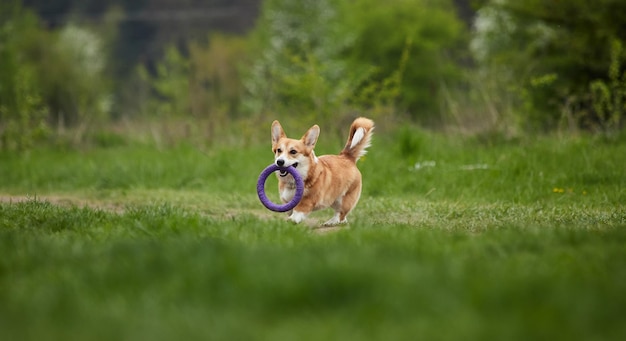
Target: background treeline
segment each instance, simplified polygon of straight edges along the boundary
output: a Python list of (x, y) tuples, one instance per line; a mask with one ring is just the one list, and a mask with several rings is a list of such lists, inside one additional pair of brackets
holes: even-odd
[(257, 134), (265, 137), (267, 121), (273, 119), (314, 121), (343, 132), (347, 122), (357, 114), (372, 116), (382, 129), (408, 123), (470, 133), (513, 135), (559, 130), (613, 133), (623, 127), (626, 110), (626, 2), (619, 0), (582, 1), (494, 0), (471, 1), (433, 0), (302, 0), (236, 0), (142, 0), (77, 1), (9, 0), (0, 3), (0, 149), (23, 149), (42, 141), (113, 143), (118, 135), (144, 136), (161, 144), (182, 138), (212, 142), (232, 135), (232, 129), (253, 142)]

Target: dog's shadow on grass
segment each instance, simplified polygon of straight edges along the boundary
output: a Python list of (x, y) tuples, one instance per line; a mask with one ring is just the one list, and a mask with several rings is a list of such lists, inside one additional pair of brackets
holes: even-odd
[(348, 224), (342, 224), (329, 226), (321, 224), (315, 222), (311, 222), (306, 225), (310, 227), (313, 232), (321, 234), (340, 231), (343, 230), (349, 229), (350, 225)]

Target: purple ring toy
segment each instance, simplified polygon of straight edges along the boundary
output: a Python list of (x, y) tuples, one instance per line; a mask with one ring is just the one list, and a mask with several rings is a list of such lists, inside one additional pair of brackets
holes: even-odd
[[(263, 205), (270, 210), (277, 212), (285, 212), (292, 209), (301, 201), (304, 191), (304, 183), (301, 176), (293, 166), (284, 167), (280, 167), (275, 164), (272, 164), (263, 170), (259, 177), (257, 184), (257, 193), (260, 200)], [(296, 185), (296, 192), (291, 201), (285, 204), (281, 205), (276, 204), (269, 200), (265, 193), (265, 183), (270, 174), (278, 170), (285, 170), (294, 177)]]

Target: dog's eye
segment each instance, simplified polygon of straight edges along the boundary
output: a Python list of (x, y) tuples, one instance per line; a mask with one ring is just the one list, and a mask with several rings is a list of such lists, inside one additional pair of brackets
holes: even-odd
[(278, 153), (282, 153), (282, 149), (279, 148), (275, 151)]
[(298, 153), (297, 152), (296, 150), (290, 150), (290, 154), (294, 155)]

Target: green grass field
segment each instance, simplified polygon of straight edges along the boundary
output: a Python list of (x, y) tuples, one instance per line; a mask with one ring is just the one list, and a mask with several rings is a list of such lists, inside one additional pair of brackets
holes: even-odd
[[(364, 176), (364, 192), (346, 227), (327, 229), (314, 228), (331, 216), (331, 211), (315, 212), (303, 226), (285, 222), (285, 216), (265, 210), (256, 197), (255, 186), (259, 172), (272, 161), (269, 143), (251, 147), (238, 146), (197, 148), (185, 145), (162, 149), (137, 144), (80, 150), (38, 149), (24, 153), (0, 152), (0, 339), (5, 340), (362, 340), (624, 340), (626, 331), (626, 136), (610, 140), (593, 137), (562, 138), (550, 137), (506, 141), (454, 138), (407, 129), (393, 134), (378, 134), (368, 156), (358, 164)], [(338, 152), (343, 143), (322, 139), (318, 154)], [(275, 179), (269, 179), (268, 192), (275, 196)]]

